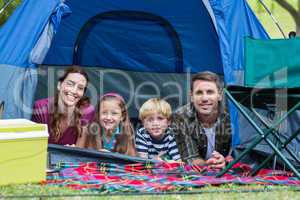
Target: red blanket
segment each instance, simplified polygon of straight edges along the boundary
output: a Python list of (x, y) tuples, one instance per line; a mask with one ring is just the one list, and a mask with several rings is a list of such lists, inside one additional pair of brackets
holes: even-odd
[(193, 188), (197, 188), (209, 185), (217, 185), (229, 183), (239, 184), (286, 185), (300, 185), (300, 181), (289, 172), (284, 171), (263, 169), (254, 177), (247, 176), (252, 168), (245, 164), (237, 164), (226, 174), (221, 178), (215, 178), (217, 171), (204, 167), (187, 165), (180, 163), (168, 163), (162, 162), (154, 164), (141, 164), (143, 163), (125, 165), (104, 163), (61, 163), (57, 166), (58, 172), (48, 174), (47, 180), (45, 184), (50, 184), (60, 185), (79, 190), (83, 189), (96, 190), (107, 192), (152, 192), (175, 191), (189, 190)]

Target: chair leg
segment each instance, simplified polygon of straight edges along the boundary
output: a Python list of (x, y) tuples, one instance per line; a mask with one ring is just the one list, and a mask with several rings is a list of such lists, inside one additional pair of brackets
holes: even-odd
[(285, 158), (285, 157), (271, 141), (266, 138), (264, 138), (266, 142), (270, 145), (273, 150), (274, 152), (275, 150), (275, 154), (279, 156), (288, 167), (293, 171), (296, 176), (300, 179), (300, 174), (296, 168), (292, 165), (290, 161)]
[[(300, 174), (296, 168), (288, 161), (280, 151), (268, 138), (264, 137), (259, 137), (261, 138), (258, 138), (245, 150), (233, 161), (230, 163), (222, 170), (215, 176), (218, 177), (222, 177), (229, 169), (243, 158), (251, 150), (258, 144), (263, 140), (265, 140), (273, 150), (274, 152), (272, 155), (272, 156), (277, 155), (282, 159), (284, 163), (288, 165), (289, 168), (293, 171), (296, 176), (300, 179)], [(267, 132), (270, 133), (270, 132), (271, 131)], [(261, 168), (261, 165), (260, 166)]]
[(299, 128), (294, 134), (285, 140), (285, 141), (284, 143), (278, 134), (280, 134), (276, 131), (274, 134), (274, 135), (280, 144), (280, 146), (285, 146), (283, 147), (295, 161), (297, 161), (298, 164), (300, 164), (300, 160), (296, 154), (287, 147), (288, 143), (292, 142), (290, 141), (296, 138), (299, 133), (300, 135)]
[(251, 143), (252, 144), (248, 147), (241, 153), (231, 162), (223, 169), (215, 176), (217, 177), (221, 177), (230, 169), (237, 163), (247, 154), (258, 144), (264, 139), (262, 137), (258, 137)]
[[(253, 170), (250, 175), (252, 176), (257, 174), (258, 171), (273, 158), (276, 154), (274, 151), (273, 153), (264, 160), (260, 165), (253, 169)], [(291, 150), (287, 149), (287, 145), (294, 139), (297, 137), (300, 132), (300, 128), (289, 138), (278, 148), (280, 150), (285, 149), (289, 151)], [(299, 160), (296, 155), (292, 152), (290, 152), (292, 157), (295, 159), (296, 157), (297, 161)], [(294, 157), (295, 155), (295, 158)]]
[[(272, 126), (266, 122), (256, 111), (254, 108), (251, 108), (251, 110), (260, 121), (265, 127), (266, 128), (268, 129)], [(291, 157), (298, 162), (299, 165), (300, 163), (300, 159), (286, 146), (285, 148), (287, 152), (291, 155)], [(279, 135), (280, 134), (279, 132), (274, 130), (274, 134), (273, 135), (275, 136), (276, 140), (277, 141), (281, 144), (279, 145), (283, 145), (284, 143), (281, 139)], [(276, 156), (275, 156), (273, 165), (273, 169), (275, 168), (276, 164)]]
[(267, 132), (262, 131), (260, 127), (255, 123), (241, 106), (226, 89), (224, 91), (225, 93), (229, 99), (237, 108), (250, 123), (258, 132), (260, 134), (260, 138), (258, 138), (245, 150), (233, 161), (226, 166), (223, 170), (216, 175), (216, 177), (220, 177), (222, 176), (235, 164), (252, 149), (259, 143), (264, 139), (273, 150), (275, 154), (279, 156), (290, 169), (294, 172), (296, 176), (300, 179), (300, 174), (295, 168), (284, 156), (278, 149), (267, 137), (269, 134), (273, 132), (275, 127), (276, 127), (288, 116), (292, 113), (299, 107), (300, 107), (300, 102), (299, 102), (294, 106), (271, 127), (269, 127)]

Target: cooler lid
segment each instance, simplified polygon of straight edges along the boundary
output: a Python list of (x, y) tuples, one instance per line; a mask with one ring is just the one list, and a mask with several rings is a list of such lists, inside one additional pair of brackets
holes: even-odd
[(48, 132), (47, 125), (45, 124), (38, 124), (26, 119), (9, 119), (5, 120), (0, 120), (0, 140), (11, 139), (25, 138), (42, 137), (48, 137)]

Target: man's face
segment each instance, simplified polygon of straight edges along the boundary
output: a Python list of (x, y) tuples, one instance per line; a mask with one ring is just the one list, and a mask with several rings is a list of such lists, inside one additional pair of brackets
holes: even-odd
[(218, 112), (218, 107), (219, 101), (223, 100), (222, 99), (222, 96), (219, 91), (217, 87), (216, 83), (210, 81), (200, 80), (196, 80), (193, 84), (193, 91), (191, 91), (191, 101), (193, 104), (199, 116), (208, 117), (213, 115)]

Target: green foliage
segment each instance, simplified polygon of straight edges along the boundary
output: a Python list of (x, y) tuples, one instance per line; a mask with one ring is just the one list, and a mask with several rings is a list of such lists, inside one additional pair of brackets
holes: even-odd
[[(271, 11), (273, 15), (276, 19), (287, 36), (290, 31), (295, 31), (296, 29), (296, 25), (294, 20), (288, 11), (283, 8), (273, 0), (262, 0)], [(281, 38), (283, 37), (269, 15), (265, 10), (259, 1), (260, 0), (247, 0), (248, 4), (249, 4), (263, 26), (270, 36), (272, 38)], [(295, 8), (297, 8), (298, 2), (300, 2), (300, 0), (286, 0), (287, 2)]]
[(256, 0), (256, 9), (257, 13), (261, 13), (265, 12), (265, 11), (262, 5), (259, 1), (260, 0)]
[[(11, 2), (0, 15), (0, 26), (5, 23), (8, 18), (13, 12), (16, 8), (21, 2), (23, 0), (15, 0)], [(0, 0), (0, 8), (1, 8), (10, 0)]]
[[(261, 0), (256, 0), (256, 9), (254, 9), (258, 12), (256, 13), (261, 13), (259, 14), (266, 12), (261, 2), (259, 1)], [(267, 8), (269, 8), (271, 12), (274, 12), (276, 6), (279, 6), (273, 1), (271, 1), (270, 4), (271, 5)], [(265, 2), (264, 0), (262, 1)]]

